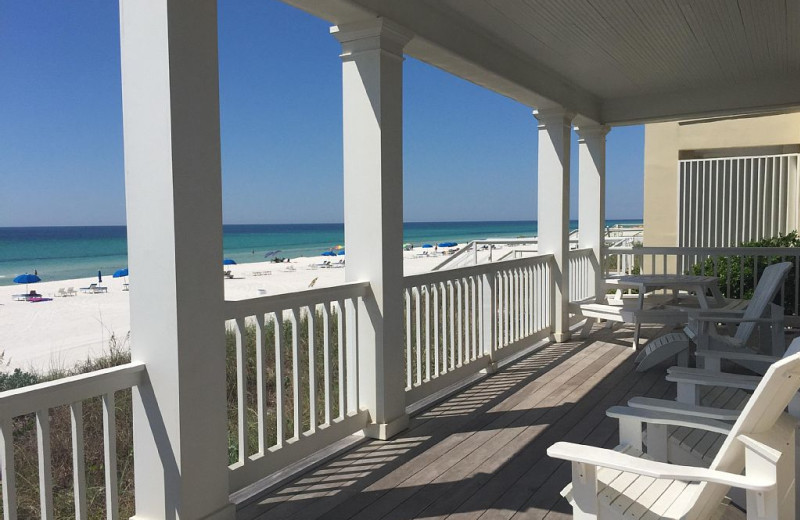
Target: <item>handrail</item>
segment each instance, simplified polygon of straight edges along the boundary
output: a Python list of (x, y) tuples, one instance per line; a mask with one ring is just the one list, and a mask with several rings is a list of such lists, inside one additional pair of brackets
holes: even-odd
[(262, 313), (278, 312), (297, 307), (302, 307), (339, 299), (343, 299), (366, 296), (370, 285), (366, 280), (359, 282), (351, 282), (331, 287), (312, 289), (283, 294), (260, 297), (243, 300), (225, 300), (224, 305), (224, 316), (226, 320), (234, 319), (238, 317)]
[(145, 364), (140, 362), (134, 362), (114, 367), (6, 391), (0, 393), (0, 417), (9, 418), (35, 412), (39, 410), (61, 406), (136, 386), (141, 383), (145, 368)]
[(407, 288), (427, 284), (442, 282), (455, 278), (482, 275), (491, 273), (499, 270), (525, 266), (550, 261), (553, 257), (552, 253), (538, 256), (477, 265), (441, 271), (435, 271), (408, 276), (404, 277), (403, 287)]
[(705, 255), (712, 254), (716, 256), (727, 255), (773, 256), (796, 256), (800, 255), (800, 249), (792, 247), (679, 247), (675, 246), (661, 247), (648, 247), (631, 248), (625, 247), (610, 247), (605, 250), (610, 254), (621, 254), (648, 255), (652, 254), (671, 255)]

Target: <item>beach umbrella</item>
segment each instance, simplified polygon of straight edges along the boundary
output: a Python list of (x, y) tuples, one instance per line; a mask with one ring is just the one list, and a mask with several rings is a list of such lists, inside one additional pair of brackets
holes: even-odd
[(223, 265), (236, 265), (236, 261), (233, 261), (235, 260), (229, 258), (225, 258), (223, 261)]
[(129, 272), (128, 268), (122, 268), (124, 269), (119, 269), (113, 273), (113, 278), (116, 278), (125, 277), (129, 276)]
[(321, 256), (337, 256), (337, 254), (335, 252), (331, 251), (326, 251), (321, 253)]
[(26, 293), (27, 291), (27, 285), (30, 283), (35, 283), (41, 280), (37, 275), (33, 274), (26, 274), (17, 275), (13, 280), (14, 283), (22, 284), (22, 283), (26, 284)]
[(443, 242), (438, 244), (438, 247), (454, 247), (458, 245), (456, 242)]
[(274, 251), (269, 251), (264, 254), (264, 258), (267, 258), (275, 256), (282, 251), (280, 250), (276, 250)]
[(427, 243), (420, 246), (423, 248), (431, 248), (434, 246), (431, 244)]
[(345, 250), (343, 249), (338, 252), (339, 257), (340, 256), (345, 255)]

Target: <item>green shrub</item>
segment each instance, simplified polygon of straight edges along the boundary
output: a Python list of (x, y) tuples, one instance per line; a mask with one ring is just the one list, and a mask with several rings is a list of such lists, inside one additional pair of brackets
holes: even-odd
[[(692, 266), (688, 272), (697, 275), (717, 275), (720, 279), (720, 287), (722, 294), (728, 298), (750, 299), (755, 287), (754, 273), (759, 279), (766, 266), (784, 261), (784, 257), (759, 255), (755, 262), (751, 256), (737, 256), (709, 258), (703, 262)], [(800, 239), (796, 230), (786, 234), (780, 234), (776, 237), (769, 238), (743, 243), (740, 247), (756, 248), (760, 247), (767, 248), (800, 247)], [(796, 279), (797, 275), (795, 267), (789, 271), (783, 291), (783, 300), (779, 303), (784, 307), (785, 313), (791, 314), (794, 310)]]

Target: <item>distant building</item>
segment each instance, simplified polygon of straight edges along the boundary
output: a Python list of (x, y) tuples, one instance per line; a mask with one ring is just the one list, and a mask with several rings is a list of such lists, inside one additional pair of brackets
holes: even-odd
[(800, 113), (752, 117), (708, 119), (700, 121), (653, 123), (645, 126), (644, 220), (646, 246), (719, 247), (733, 247), (745, 242), (798, 229), (800, 222), (800, 172), (798, 165), (800, 154)]

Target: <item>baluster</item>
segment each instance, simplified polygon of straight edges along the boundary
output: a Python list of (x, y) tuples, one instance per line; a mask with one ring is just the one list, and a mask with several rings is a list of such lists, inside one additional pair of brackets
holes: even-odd
[(274, 314), (274, 323), (275, 375), (276, 397), (276, 447), (282, 447), (286, 438), (284, 430), (285, 423), (284, 384), (284, 373), (285, 360), (283, 340), (283, 314), (281, 310)]
[(330, 303), (324, 303), (322, 306), (323, 345), (324, 397), (324, 423), (330, 426), (332, 417), (332, 403), (331, 399), (332, 387), (332, 369), (330, 359), (331, 342)]
[(412, 350), (411, 337), (412, 333), (411, 326), (411, 293), (409, 289), (404, 289), (405, 307), (405, 312), (406, 324), (405, 328), (406, 350), (406, 389), (412, 389), (412, 375), (413, 371), (412, 358)]
[(87, 520), (86, 486), (85, 475), (84, 437), (82, 401), (77, 401), (70, 404), (71, 420), (71, 429), (73, 461), (73, 480), (74, 496), (75, 518), (81, 520)]
[(510, 342), (510, 290), (510, 284), (508, 272), (504, 270), (503, 275), (503, 299), (504, 297), (502, 317), (504, 322), (504, 341), (500, 344), (506, 347)]
[(450, 370), (450, 365), (448, 361), (448, 343), (447, 338), (448, 334), (447, 291), (447, 284), (443, 282), (440, 285), (441, 289), (442, 311), (442, 322), (441, 320), (442, 328), (442, 373), (445, 373)]
[(422, 384), (422, 350), (421, 327), (421, 311), (422, 303), (418, 287), (413, 287), (411, 295), (414, 299), (415, 323), (416, 328), (415, 333), (416, 375), (416, 382), (418, 386)]
[[(49, 413), (49, 409), (45, 408), (36, 412), (37, 438), (40, 500), (41, 516), (42, 520), (54, 518), (52, 484), (51, 447)], [(116, 472), (114, 476), (116, 483)]]
[(477, 335), (478, 327), (477, 318), (478, 320), (477, 297), (478, 283), (474, 276), (469, 278), (471, 285), (471, 309), (472, 329), (471, 327), (472, 335), (472, 360), (477, 359), (478, 355), (478, 339)]
[(795, 294), (794, 303), (794, 314), (797, 315), (799, 314), (800, 290), (800, 273), (797, 271), (800, 270), (800, 256), (796, 256), (795, 259), (794, 273), (795, 285), (794, 296)]
[(347, 364), (347, 368), (348, 406), (348, 413), (357, 413), (359, 409), (359, 386), (358, 369), (359, 341), (357, 332), (360, 318), (358, 309), (363, 307), (363, 299), (359, 298), (350, 298), (346, 300), (347, 314), (347, 342), (346, 340), (347, 350), (346, 356)]
[(309, 397), (309, 432), (315, 432), (317, 424), (316, 401), (316, 389), (317, 385), (316, 374), (315, 332), (316, 305), (311, 305), (306, 308), (307, 313), (308, 347), (308, 375)]
[(458, 366), (462, 366), (464, 362), (463, 355), (463, 332), (462, 311), (463, 303), (462, 284), (460, 279), (454, 280), (456, 294), (457, 310), (457, 349), (458, 353), (457, 357), (458, 361)]
[(248, 438), (247, 415), (247, 383), (245, 341), (244, 336), (246, 332), (244, 318), (238, 316), (235, 321), (237, 384), (237, 415), (238, 437), (238, 461), (243, 464), (247, 459)]
[(449, 341), (450, 343), (450, 351), (449, 355), (450, 359), (450, 367), (452, 371), (456, 366), (456, 360), (455, 351), (456, 347), (455, 334), (455, 291), (451, 280), (447, 282), (449, 295), (449, 312), (448, 327), (450, 335)]
[(744, 278), (745, 280), (744, 272), (745, 264), (744, 255), (740, 255), (740, 275), (739, 280), (740, 278), (739, 297), (740, 299), (744, 299)]
[(433, 333), (434, 341), (434, 376), (437, 377), (441, 374), (440, 370), (439, 347), (439, 327), (440, 317), (439, 298), (438, 296), (439, 292), (437, 283), (432, 285), (433, 295), (433, 325), (434, 329)]
[(0, 420), (0, 448), (2, 448), (2, 465), (0, 469), (2, 481), (3, 506), (4, 520), (17, 520), (17, 512), (16, 477), (14, 459), (13, 430), (12, 419), (4, 415)]
[(300, 439), (300, 434), (302, 429), (301, 420), (301, 414), (303, 407), (303, 399), (301, 394), (299, 369), (300, 365), (299, 335), (300, 317), (299, 308), (291, 308), (291, 315), (292, 337), (292, 375), (293, 397), (293, 439)]
[(346, 327), (345, 304), (344, 300), (337, 300), (336, 304), (337, 310), (337, 346), (338, 368), (339, 373), (338, 382), (339, 414), (339, 418), (342, 419), (347, 416), (347, 403), (346, 380), (348, 375), (345, 356), (346, 354)]
[(266, 380), (265, 374), (266, 366), (266, 352), (265, 333), (264, 328), (266, 316), (257, 314), (255, 322), (256, 373), (256, 380), (257, 386), (256, 390), (257, 406), (258, 436), (258, 453), (262, 455), (267, 451), (268, 445), (266, 421), (267, 415)]
[(115, 412), (115, 397), (113, 391), (102, 395), (103, 415), (104, 443), (104, 464), (107, 520), (117, 520), (119, 517), (118, 494), (117, 467), (116, 435)]
[(428, 381), (431, 379), (431, 364), (430, 353), (431, 348), (430, 339), (431, 334), (430, 323), (431, 314), (430, 287), (428, 284), (423, 287), (425, 303), (425, 380)]

